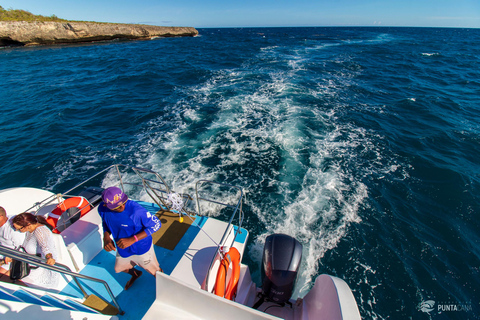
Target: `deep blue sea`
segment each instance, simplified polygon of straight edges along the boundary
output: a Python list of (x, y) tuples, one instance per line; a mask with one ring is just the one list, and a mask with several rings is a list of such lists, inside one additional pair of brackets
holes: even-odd
[(199, 37), (157, 39), (145, 41), (91, 43), (79, 45), (0, 49), (0, 188), (21, 186), (42, 187), (59, 193), (115, 162), (158, 170), (178, 193), (190, 188), (200, 177), (243, 187), (246, 193), (245, 226), (251, 232), (245, 261), (251, 265), (254, 278), (259, 283), (261, 254), (265, 237), (272, 233), (285, 233), (296, 237), (305, 247), (295, 295), (304, 296), (318, 275), (326, 272), (344, 279), (352, 289), (363, 319), (480, 319), (480, 29), (392, 28), (267, 28), (199, 29)]

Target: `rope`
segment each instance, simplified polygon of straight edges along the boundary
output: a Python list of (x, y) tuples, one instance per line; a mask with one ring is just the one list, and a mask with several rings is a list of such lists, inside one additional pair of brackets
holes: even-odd
[(171, 202), (171, 208), (177, 211), (178, 210), (180, 223), (184, 222), (183, 221), (183, 218), (181, 214), (182, 213), (183, 205), (183, 201), (181, 195), (177, 193), (169, 193), (168, 196), (167, 200)]
[(182, 210), (183, 206), (183, 201), (181, 195), (177, 193), (172, 193), (168, 194), (168, 199), (171, 203), (171, 207), (176, 210), (180, 212)]

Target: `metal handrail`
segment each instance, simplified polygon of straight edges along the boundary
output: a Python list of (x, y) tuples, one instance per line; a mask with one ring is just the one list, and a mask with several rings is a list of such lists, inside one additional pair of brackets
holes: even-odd
[[(229, 220), (228, 224), (222, 237), (220, 241), (217, 245), (216, 252), (212, 259), (207, 272), (206, 279), (206, 288), (208, 291), (208, 286), (211, 274), (212, 269), (218, 255), (220, 255), (223, 259), (223, 252), (219, 249), (226, 241), (230, 232), (230, 228), (232, 224), (233, 220), (238, 212), (238, 227), (234, 235), (232, 242), (229, 246), (231, 247), (233, 244), (237, 235), (241, 233), (241, 227), (244, 218), (244, 214), (242, 209), (243, 199), (243, 190), (240, 188), (232, 185), (220, 183), (215, 182), (207, 180), (198, 180), (195, 186), (197, 209), (198, 213), (201, 215), (200, 200), (218, 204), (233, 209), (233, 212)], [(199, 197), (198, 193), (199, 185), (205, 183), (214, 184), (216, 185), (236, 189), (239, 193), (238, 201), (235, 205), (231, 205), (210, 199), (204, 198)]]
[[(46, 263), (46, 259), (37, 256), (22, 252), (0, 245), (0, 253), (11, 258), (16, 259), (21, 261), (25, 261), (35, 266), (45, 268), (57, 272), (71, 276), (79, 287), (83, 294), (85, 299), (88, 295), (79, 282), (77, 278), (98, 282), (104, 285), (113, 302), (118, 310), (120, 315), (124, 314), (114, 296), (108, 284), (103, 280), (87, 276), (74, 272), (67, 266), (56, 262), (53, 266)], [(58, 267), (57, 266), (64, 268), (65, 270)]]
[[(242, 209), (243, 191), (241, 188), (231, 185), (227, 184), (214, 182), (209, 180), (200, 180), (196, 182), (195, 190), (196, 194), (197, 210), (199, 215), (201, 215), (201, 210), (199, 202), (201, 200), (222, 205), (234, 209), (233, 213), (229, 220), (228, 225), (220, 242), (220, 244), (224, 242), (229, 232), (228, 233), (229, 228), (233, 221), (238, 210), (239, 218), (239, 227), (235, 235), (235, 236), (239, 233), (240, 227), (242, 224), (244, 216)], [(231, 205), (210, 199), (204, 198), (199, 197), (198, 192), (198, 186), (203, 183), (207, 183), (230, 188), (237, 189), (240, 193), (239, 199), (236, 205)]]
[[(165, 208), (170, 209), (170, 207), (164, 200), (165, 198), (160, 196), (155, 190), (157, 190), (163, 193), (170, 194), (171, 190), (165, 181), (158, 173), (151, 170), (138, 168), (131, 168), (142, 180), (143, 187), (145, 191), (155, 203), (161, 207), (163, 205)], [(145, 172), (156, 175), (154, 176), (158, 179), (157, 181), (145, 178), (140, 172)], [(166, 189), (164, 190), (158, 188), (154, 188), (148, 183), (151, 182), (163, 185)], [(158, 199), (162, 204), (162, 205), (156, 200)], [(151, 194), (154, 193), (155, 197)]]
[(89, 181), (110, 170), (111, 168), (119, 166), (120, 165), (112, 165), (108, 167), (95, 174), (87, 179), (76, 185), (70, 189), (65, 192), (65, 194), (71, 193), (74, 190), (85, 184)]

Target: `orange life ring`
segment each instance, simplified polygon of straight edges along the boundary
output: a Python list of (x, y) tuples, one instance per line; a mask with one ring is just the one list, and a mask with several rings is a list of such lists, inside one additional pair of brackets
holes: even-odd
[[(233, 246), (224, 257), (219, 267), (216, 279), (215, 286), (215, 294), (218, 296), (224, 297), (229, 300), (233, 300), (236, 295), (238, 282), (240, 275), (240, 254), (238, 250)], [(232, 274), (227, 286), (226, 284), (226, 277), (230, 264), (232, 264)]]
[(90, 211), (91, 207), (89, 203), (85, 198), (81, 197), (71, 197), (58, 204), (53, 211), (49, 213), (46, 219), (49, 224), (54, 228), (52, 232), (59, 234), (61, 233), (56, 229), (58, 220), (64, 212), (71, 208), (76, 208), (80, 209), (80, 216), (84, 216), (88, 212)]

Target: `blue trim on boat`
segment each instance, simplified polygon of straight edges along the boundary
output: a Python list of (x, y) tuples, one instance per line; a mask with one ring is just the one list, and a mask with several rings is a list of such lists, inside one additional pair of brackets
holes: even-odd
[(30, 304), (36, 304), (49, 307), (52, 307), (52, 305), (38, 297), (31, 293), (27, 291), (20, 289), (19, 289), (14, 292), (13, 293), (14, 296), (20, 299), (24, 302)]
[[(248, 231), (246, 229), (242, 228), (240, 228), (240, 233), (236, 236), (235, 241), (236, 242), (244, 244), (246, 240), (248, 235)], [(238, 230), (238, 226), (234, 226), (234, 231), (236, 232)]]
[(60, 300), (57, 298), (46, 294), (41, 297), (42, 299), (43, 300), (54, 307), (71, 310), (78, 310), (69, 304), (64, 302), (65, 301)]
[(10, 291), (12, 290), (6, 288), (0, 287), (0, 300), (6, 300), (18, 302), (23, 302), (21, 299), (13, 295), (13, 291)]

